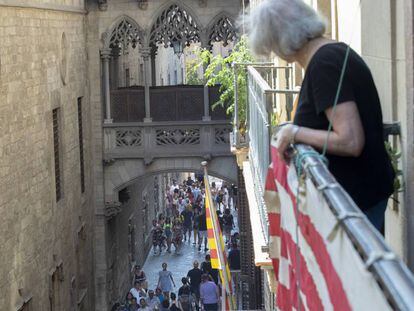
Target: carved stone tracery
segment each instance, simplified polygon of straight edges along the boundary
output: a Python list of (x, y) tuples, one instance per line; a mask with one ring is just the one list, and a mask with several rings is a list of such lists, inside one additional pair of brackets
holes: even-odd
[(160, 129), (156, 130), (156, 143), (158, 146), (192, 145), (200, 144), (200, 129), (196, 128), (189, 128), (187, 129)]
[(142, 133), (141, 129), (129, 129), (125, 130), (117, 130), (116, 133), (116, 146), (119, 147), (132, 147), (141, 146), (142, 142)]
[(117, 48), (122, 51), (126, 51), (129, 45), (131, 44), (132, 48), (136, 48), (138, 44), (142, 44), (142, 32), (137, 25), (135, 25), (126, 18), (120, 21), (114, 29), (110, 35), (109, 48)]
[(222, 42), (223, 46), (227, 46), (230, 41), (236, 41), (237, 37), (237, 33), (234, 24), (227, 16), (224, 16), (217, 20), (217, 21), (212, 27), (210, 31), (209, 40), (209, 44), (211, 45), (215, 42)]
[(150, 45), (162, 44), (166, 47), (172, 47), (174, 40), (179, 42), (188, 47), (191, 43), (200, 42), (200, 29), (193, 17), (184, 9), (175, 4), (173, 4), (167, 9), (163, 11), (157, 19), (151, 30), (150, 37)]
[(215, 128), (215, 144), (224, 145), (229, 145), (230, 141), (230, 134), (232, 131), (231, 129), (226, 127), (227, 128)]

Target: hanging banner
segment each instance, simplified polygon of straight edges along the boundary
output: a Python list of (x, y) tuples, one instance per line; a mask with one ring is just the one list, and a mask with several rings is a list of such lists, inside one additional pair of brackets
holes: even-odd
[(265, 199), (268, 212), (270, 238), (269, 243), (270, 255), (278, 284), (276, 299), (278, 310), (391, 310), (383, 293), (373, 276), (367, 269), (346, 233), (338, 224), (338, 220), (332, 212), (322, 194), (308, 177), (298, 180), (296, 169), (294, 165), (287, 165), (279, 156), (276, 148), (272, 144), (271, 149), (271, 164), (269, 168), (266, 184)]
[(204, 178), (206, 198), (205, 199), (206, 216), (207, 226), (208, 242), (210, 250), (211, 264), (213, 269), (219, 269), (220, 278), (223, 289), (223, 295), (222, 300), (226, 310), (235, 310), (235, 305), (234, 301), (231, 275), (227, 259), (227, 255), (225, 251), (225, 245), (218, 219), (212, 198), (209, 183), (207, 170), (205, 167), (205, 178)]

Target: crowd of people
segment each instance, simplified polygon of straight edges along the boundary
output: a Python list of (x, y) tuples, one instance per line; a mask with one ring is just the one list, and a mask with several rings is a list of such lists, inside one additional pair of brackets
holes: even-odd
[[(175, 252), (179, 253), (183, 242), (191, 243), (193, 240), (193, 245), (198, 246), (198, 250), (208, 252), (208, 247), (205, 202), (205, 191), (203, 179), (193, 181), (189, 176), (188, 179), (179, 184), (174, 180), (171, 186), (169, 186), (166, 192), (166, 213), (159, 214), (157, 219), (153, 220), (151, 234), (152, 232), (153, 250), (154, 254), (161, 254), (163, 250), (170, 253), (173, 245)], [(216, 203), (219, 222), (228, 243), (231, 238), (231, 233), (234, 227), (234, 220), (231, 212), (230, 207), (234, 201), (234, 197), (237, 193), (234, 184), (229, 190), (227, 185), (223, 185), (218, 189), (213, 181), (211, 188), (212, 199)]]
[[(149, 289), (145, 272), (137, 264), (133, 269), (133, 286), (126, 296), (125, 303), (119, 305), (117, 311), (156, 310), (178, 310), (182, 311), (193, 310), (218, 310), (219, 302), (221, 293), (218, 270), (212, 268), (208, 245), (205, 203), (205, 189), (202, 176), (194, 181), (191, 177), (179, 184), (174, 180), (166, 189), (165, 213), (159, 214), (157, 218), (153, 220), (151, 229), (154, 255), (160, 255), (164, 250), (169, 253), (173, 251), (180, 253), (183, 243), (190, 243), (200, 251), (205, 250), (205, 261), (200, 264), (194, 260), (192, 269), (185, 275), (181, 276), (181, 285), (175, 294), (176, 285), (172, 272), (168, 270), (168, 264), (164, 262), (158, 276), (158, 281), (155, 289)], [(219, 187), (213, 182), (210, 189), (216, 210), (220, 226), (226, 241), (230, 270), (240, 270), (240, 252), (238, 249), (239, 235), (236, 231), (232, 234), (235, 224), (230, 207), (236, 209), (234, 196), (238, 194), (235, 185), (228, 187), (224, 184)]]

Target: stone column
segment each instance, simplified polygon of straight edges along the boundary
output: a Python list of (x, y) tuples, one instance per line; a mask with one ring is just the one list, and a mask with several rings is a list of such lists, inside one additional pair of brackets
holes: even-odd
[(144, 122), (152, 122), (152, 119), (150, 115), (150, 96), (151, 74), (151, 66), (150, 62), (151, 50), (150, 48), (144, 48), (141, 50), (141, 54), (143, 58), (144, 62), (144, 76), (145, 98), (145, 115)]
[(157, 49), (156, 47), (152, 47), (151, 50), (151, 55), (150, 53), (151, 59), (151, 84), (152, 86), (156, 86), (156, 65), (155, 61), (157, 53)]
[(104, 49), (106, 50), (101, 50), (101, 56), (103, 68), (103, 76), (104, 92), (105, 110), (106, 110), (104, 123), (112, 123), (111, 113), (110, 108), (111, 110), (110, 95), (110, 91), (109, 70), (109, 62), (111, 55), (111, 51), (108, 49)]
[[(204, 114), (202, 118), (203, 121), (211, 121), (211, 118), (209, 112), (210, 108), (209, 95), (209, 89), (207, 85), (204, 85)], [(209, 39), (208, 32), (206, 29), (202, 30), (200, 34), (200, 38), (201, 48), (210, 50), (211, 46), (209, 44)], [(204, 74), (207, 66), (203, 66), (203, 81), (204, 79)]]
[(119, 86), (119, 63), (120, 49), (118, 48), (113, 48), (112, 51), (112, 64), (111, 83), (111, 89), (117, 89)]
[(203, 121), (211, 121), (211, 118), (209, 112), (210, 105), (209, 100), (209, 87), (206, 85), (204, 85), (204, 101), (203, 99), (204, 105), (204, 114), (202, 118)]

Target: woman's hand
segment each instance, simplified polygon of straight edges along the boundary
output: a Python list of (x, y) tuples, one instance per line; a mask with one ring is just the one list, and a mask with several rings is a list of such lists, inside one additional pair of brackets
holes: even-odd
[(276, 135), (276, 147), (278, 151), (280, 158), (284, 159), (287, 162), (288, 158), (287, 150), (291, 144), (295, 143), (295, 139), (298, 132), (300, 128), (296, 125), (290, 124), (286, 124), (281, 127)]

